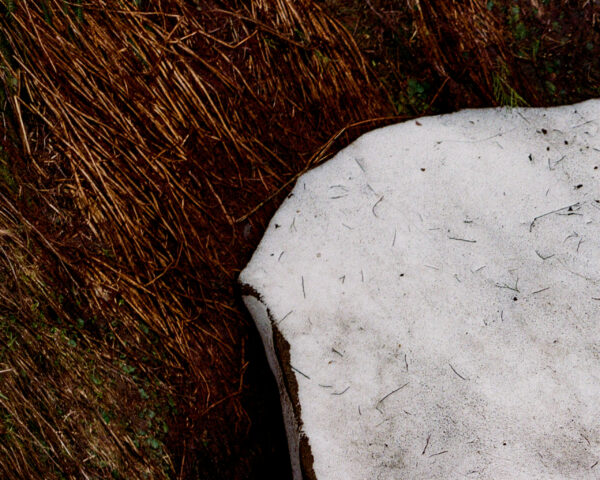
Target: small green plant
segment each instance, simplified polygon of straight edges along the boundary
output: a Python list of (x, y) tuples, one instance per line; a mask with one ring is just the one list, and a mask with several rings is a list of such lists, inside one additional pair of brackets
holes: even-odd
[(18, 192), (18, 184), (8, 166), (8, 163), (5, 159), (5, 151), (0, 147), (0, 184), (2, 184), (9, 188), (13, 192)]
[(493, 88), (493, 93), (495, 101), (502, 106), (516, 107), (528, 105), (527, 101), (511, 86), (507, 79), (509, 75), (508, 67), (503, 63), (499, 63), (497, 71), (492, 74)]
[(413, 78), (409, 78), (407, 81), (406, 93), (399, 98), (397, 102), (395, 102), (398, 113), (404, 113), (407, 106), (416, 113), (422, 113), (427, 109), (430, 86), (428, 82)]
[(15, 1), (16, 0), (6, 0), (3, 2), (5, 5), (8, 13), (10, 13), (14, 12), (15, 8), (16, 8)]

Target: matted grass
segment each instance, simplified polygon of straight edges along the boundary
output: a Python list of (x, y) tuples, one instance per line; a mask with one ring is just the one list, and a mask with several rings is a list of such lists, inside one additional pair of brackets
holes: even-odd
[(471, 0), (463, 2), (452, 0), (412, 0), (405, 2), (390, 0), (347, 1), (327, 0), (325, 4), (329, 14), (340, 20), (353, 35), (377, 77), (383, 81), (399, 113), (426, 114), (454, 111), (461, 108), (507, 105), (518, 106), (546, 106), (576, 102), (600, 95), (600, 5), (597, 1), (579, 0)]
[[(349, 34), (312, 2), (124, 2), (107, 0), (90, 3), (35, 0), (9, 4), (0, 27), (4, 39), (2, 75), (12, 123), (8, 132), (19, 146), (22, 160), (11, 171), (19, 188), (5, 199), (17, 216), (12, 224), (5, 220), (1, 228), (33, 237), (33, 242), (6, 243), (5, 276), (17, 270), (4, 296), (7, 309), (3, 322), (17, 325), (20, 347), (4, 360), (7, 370), (40, 350), (45, 358), (29, 365), (22, 383), (6, 383), (2, 389), (11, 427), (4, 439), (1, 463), (12, 478), (116, 475), (125, 478), (195, 477), (201, 475), (243, 476), (246, 466), (226, 459), (245, 455), (240, 446), (251, 422), (241, 403), (245, 385), (247, 324), (236, 301), (234, 281), (257, 240), (269, 209), (256, 209), (291, 182), (299, 172), (322, 159), (322, 147), (332, 135), (350, 123), (386, 113), (379, 86), (370, 80), (364, 61)], [(30, 342), (31, 315), (24, 305), (40, 296), (44, 320), (37, 340)], [(40, 280), (20, 298), (13, 292), (23, 279), (18, 270), (33, 271)], [(33, 398), (30, 407), (16, 410), (21, 395)], [(59, 294), (64, 302), (50, 301)]]

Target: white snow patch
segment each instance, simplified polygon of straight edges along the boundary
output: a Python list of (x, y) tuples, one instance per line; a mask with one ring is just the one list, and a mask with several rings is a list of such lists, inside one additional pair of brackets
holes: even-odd
[[(504, 109), (470, 110), (398, 124), (366, 134), (329, 161), (302, 176), (275, 216), (240, 281), (253, 287), (261, 298), (245, 297), (253, 315), (262, 302), (290, 346), (290, 364), (294, 368), (302, 419), (293, 419), (293, 409), (284, 403), (296, 479), (300, 479), (297, 438), (301, 429), (307, 435), (314, 459), (314, 471), (317, 479), (449, 479), (460, 478), (504, 480), (595, 479), (600, 475), (600, 173), (600, 100), (551, 109)], [(266, 316), (254, 315), (284, 396), (282, 371), (275, 367)]]

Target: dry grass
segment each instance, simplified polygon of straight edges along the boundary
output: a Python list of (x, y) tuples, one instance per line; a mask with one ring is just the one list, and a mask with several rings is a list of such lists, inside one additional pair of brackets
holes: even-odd
[[(244, 388), (246, 327), (233, 290), (234, 281), (262, 227), (266, 212), (253, 213), (304, 169), (318, 161), (328, 138), (350, 123), (381, 115), (387, 108), (376, 85), (370, 84), (365, 64), (351, 37), (312, 2), (200, 2), (184, 1), (67, 3), (61, 0), (13, 2), (0, 27), (4, 39), (2, 79), (24, 158), (19, 171), (35, 199), (35, 208), (27, 208), (23, 192), (13, 192), (16, 224), (3, 219), (2, 230), (35, 236), (43, 261), (24, 239), (7, 243), (5, 274), (27, 270), (43, 278), (22, 299), (5, 293), (2, 302), (20, 329), (20, 345), (29, 343), (30, 312), (23, 313), (23, 305), (43, 292), (40, 302), (61, 318), (65, 315), (87, 348), (72, 353), (58, 340), (56, 317), (27, 350), (18, 349), (1, 361), (10, 369), (25, 361), (28, 383), (4, 385), (6, 414), (18, 424), (5, 446), (1, 464), (9, 472), (42, 472), (45, 478), (91, 476), (113, 470), (126, 478), (139, 478), (145, 467), (154, 479), (166, 472), (182, 478), (203, 471), (194, 461), (204, 429), (208, 429), (218, 457), (219, 441), (243, 432), (249, 422), (239, 400)], [(136, 452), (135, 432), (115, 403), (134, 399), (142, 378), (126, 381), (113, 359), (122, 355), (142, 369), (157, 396), (166, 388), (173, 390), (184, 413), (172, 421), (174, 433), (162, 436), (173, 458)], [(76, 324), (76, 301), (65, 311), (41, 285), (66, 285), (80, 297), (89, 318), (95, 317), (106, 331)], [(94, 400), (98, 389), (86, 367), (93, 364), (116, 385), (132, 385), (132, 389), (101, 388), (104, 403)], [(59, 367), (44, 374), (29, 358), (38, 349)], [(120, 430), (111, 432), (97, 412), (112, 409)], [(154, 348), (160, 365), (152, 371), (143, 355), (145, 349)], [(12, 411), (22, 395), (37, 399), (22, 411)], [(87, 459), (92, 454), (103, 461), (102, 468)], [(35, 456), (42, 444), (45, 456)], [(160, 342), (151, 348), (153, 334)]]
[[(0, 194), (0, 345), (0, 477), (8, 479), (49, 478), (109, 478), (114, 473), (119, 478), (136, 478), (150, 472), (153, 478), (166, 478), (173, 466), (162, 441), (166, 424), (171, 416), (167, 405), (171, 390), (151, 371), (142, 371), (143, 366), (152, 368), (152, 362), (136, 360), (117, 345), (112, 330), (118, 320), (108, 323), (95, 317), (85, 306), (81, 288), (73, 280), (45, 236), (21, 214), (31, 210), (38, 198), (23, 185), (20, 194), (2, 187)], [(136, 344), (137, 350), (152, 348), (152, 339)], [(3, 158), (0, 164), (5, 175), (9, 171)], [(29, 206), (19, 204), (16, 196), (21, 196)]]
[(586, 0), (565, 0), (558, 2), (543, 0), (471, 0), (467, 1), (415, 0), (400, 2), (389, 0), (348, 1), (326, 0), (328, 13), (344, 22), (369, 60), (377, 76), (387, 87), (399, 112), (419, 115), (455, 111), (462, 108), (507, 105), (545, 106), (572, 103), (600, 95), (600, 3)]
[[(471, 0), (461, 2), (438, 0), (410, 0), (409, 4), (415, 12), (416, 35), (420, 38), (431, 62), (443, 78), (460, 78), (461, 82), (468, 82), (469, 89), (478, 92), (489, 105), (499, 104), (526, 105), (527, 103), (517, 91), (526, 88), (514, 67), (514, 57), (509, 47), (508, 40), (510, 36), (506, 30), (507, 25), (502, 18), (494, 14), (483, 0)], [(532, 99), (533, 92), (527, 90), (527, 97)]]

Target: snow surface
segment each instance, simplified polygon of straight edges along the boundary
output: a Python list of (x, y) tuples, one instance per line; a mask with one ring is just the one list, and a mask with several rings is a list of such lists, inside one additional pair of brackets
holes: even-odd
[(300, 429), (308, 436), (317, 480), (391, 479), (600, 479), (600, 135), (600, 99), (576, 105), (549, 109), (485, 109), (414, 120), (367, 133), (326, 163), (302, 176), (275, 216), (239, 282), (251, 286), (259, 295), (245, 297), (261, 333), (283, 395), (283, 382), (269, 340), (271, 321), (290, 345), (290, 362), (297, 384), (302, 419), (294, 419), (292, 407), (284, 405), (295, 478), (299, 478), (297, 437)]

